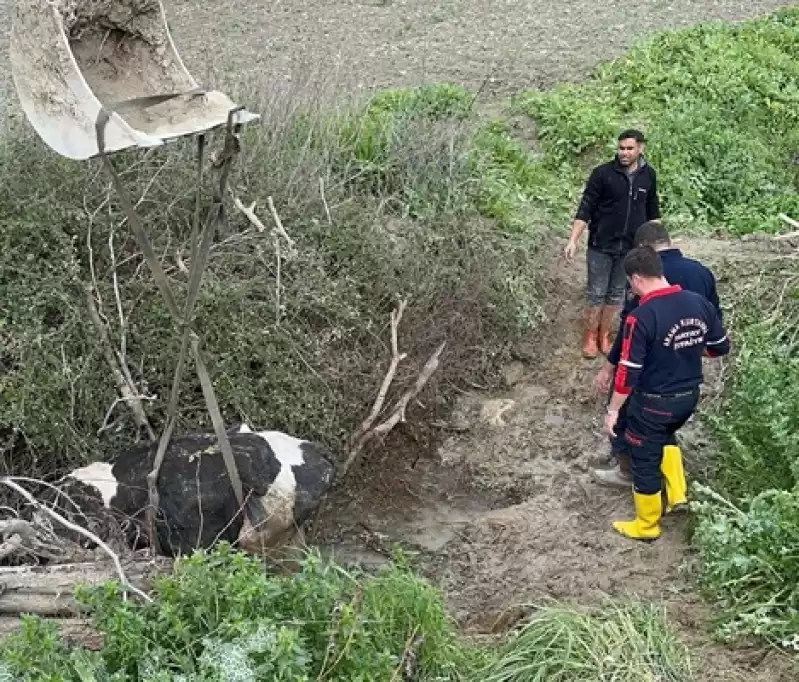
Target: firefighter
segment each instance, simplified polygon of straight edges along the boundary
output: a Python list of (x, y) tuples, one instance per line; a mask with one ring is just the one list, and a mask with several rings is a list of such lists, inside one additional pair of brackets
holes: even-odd
[[(672, 245), (668, 230), (660, 221), (649, 221), (641, 226), (636, 233), (635, 246), (651, 246), (660, 256), (663, 266), (664, 276), (670, 284), (678, 284), (684, 289), (703, 295), (713, 306), (723, 322), (723, 313), (721, 309), (715, 278), (711, 270), (698, 261), (684, 256), (680, 250)], [(616, 430), (611, 440), (610, 459), (617, 463), (612, 469), (595, 469), (592, 475), (600, 484), (628, 489), (632, 483), (629, 448), (623, 437), (626, 421), (625, 408), (619, 414)], [(667, 498), (667, 512), (687, 501), (682, 457), (679, 447), (675, 444), (667, 446), (664, 453), (663, 472)], [(639, 298), (629, 291), (626, 302), (621, 314), (620, 329), (613, 346), (593, 383), (598, 392), (609, 393), (612, 378), (620, 356), (622, 330), (626, 316), (638, 306)]]
[(589, 177), (574, 219), (570, 237), (564, 249), (564, 255), (569, 262), (573, 259), (581, 235), (587, 226), (589, 232), (586, 256), (587, 264), (587, 304), (583, 312), (582, 355), (588, 358), (596, 357), (599, 352), (606, 355), (610, 351), (612, 326), (623, 302), (625, 287), (623, 257), (633, 246), (633, 237), (637, 229), (643, 222), (660, 218), (656, 173), (643, 156), (645, 141), (644, 135), (639, 130), (625, 130), (618, 136), (617, 153), (614, 159), (593, 169)]
[(628, 403), (624, 435), (631, 457), (636, 518), (630, 521), (614, 521), (613, 526), (616, 531), (632, 539), (651, 541), (660, 537), (660, 519), (663, 513), (661, 468), (665, 446), (676, 444), (675, 434), (692, 415), (699, 401), (699, 392), (703, 377), (702, 356), (716, 357), (726, 355), (731, 345), (715, 307), (704, 296), (669, 283), (665, 278), (662, 260), (652, 247), (636, 247), (624, 258), (625, 273), (633, 293), (641, 298), (639, 304), (625, 319), (621, 343), (621, 354), (605, 422), (605, 429), (609, 436), (614, 434), (620, 408)]

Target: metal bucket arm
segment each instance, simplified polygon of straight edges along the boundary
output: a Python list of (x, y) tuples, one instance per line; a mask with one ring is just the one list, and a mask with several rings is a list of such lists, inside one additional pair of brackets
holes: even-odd
[[(103, 107), (114, 110), (105, 129), (106, 153), (133, 147), (153, 147), (178, 137), (200, 133), (224, 125), (231, 110), (238, 107), (224, 94), (217, 91), (204, 92), (185, 67), (173, 43), (160, 0), (17, 0), (10, 42), (10, 60), (14, 84), (24, 112), (39, 136), (60, 155), (75, 159), (87, 159), (98, 155), (95, 124)], [(256, 114), (241, 110), (235, 114), (237, 124), (257, 120)], [(181, 94), (155, 104), (145, 99), (177, 93)]]

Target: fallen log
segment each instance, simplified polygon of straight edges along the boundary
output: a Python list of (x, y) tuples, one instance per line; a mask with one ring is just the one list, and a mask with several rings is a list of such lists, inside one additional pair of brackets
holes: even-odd
[[(79, 616), (81, 611), (74, 598), (75, 589), (79, 585), (97, 585), (110, 580), (118, 580), (117, 569), (112, 562), (67, 564), (44, 567), (17, 566), (13, 567), (0, 567), (0, 615), (31, 614), (58, 618)], [(155, 578), (168, 572), (171, 567), (171, 560), (160, 558), (156, 560), (133, 562), (126, 566), (126, 575), (133, 586), (146, 593), (150, 589)]]

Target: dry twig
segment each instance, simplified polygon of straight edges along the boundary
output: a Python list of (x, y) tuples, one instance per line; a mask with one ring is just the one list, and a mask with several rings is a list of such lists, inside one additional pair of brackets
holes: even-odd
[(36, 500), (28, 491), (17, 483), (12, 476), (0, 478), (0, 483), (10, 488), (19, 494), (38, 510), (43, 512), (67, 528), (85, 537), (93, 542), (105, 552), (113, 562), (122, 587), (143, 599), (147, 601), (153, 601), (149, 596), (131, 584), (127, 578), (118, 555), (101, 539), (97, 535), (66, 519), (57, 512)]
[(366, 444), (377, 435), (383, 437), (399, 423), (405, 421), (407, 407), (411, 400), (419, 394), (439, 365), (441, 355), (446, 345), (446, 341), (441, 343), (425, 364), (418, 376), (414, 386), (407, 390), (395, 403), (388, 417), (376, 426), (373, 426), (382, 409), (388, 391), (396, 373), (398, 365), (408, 355), (399, 352), (397, 337), (398, 327), (406, 306), (406, 301), (402, 299), (391, 315), (391, 337), (392, 359), (382, 383), (376, 400), (369, 415), (350, 440), (352, 444), (345, 463), (340, 472), (340, 478), (346, 476), (353, 463)]
[(395, 376), (399, 363), (407, 357), (407, 353), (399, 353), (398, 346), (398, 328), (407, 305), (407, 299), (402, 299), (396, 309), (392, 311), (390, 324), (391, 328), (391, 350), (392, 356), (390, 364), (370, 413), (352, 437), (351, 442), (355, 443), (369, 430), (381, 411), (389, 388)]
[[(296, 248), (295, 243), (287, 233), (284, 228), (271, 196), (268, 196), (268, 205), (276, 227), (271, 232), (276, 261), (276, 302), (275, 319), (276, 325), (280, 326), (281, 308), (281, 288), (282, 256), (280, 244), (280, 238), (285, 239), (288, 245), (290, 257), (296, 256)], [(266, 228), (255, 212), (256, 202), (252, 202), (249, 206), (244, 205), (240, 199), (234, 196), (231, 189), (235, 207), (243, 213), (258, 232), (264, 232)]]
[(105, 325), (101, 319), (94, 299), (94, 295), (91, 287), (87, 286), (85, 291), (87, 303), (91, 319), (98, 333), (103, 352), (122, 398), (130, 407), (137, 427), (145, 429), (151, 442), (157, 439), (142, 406), (142, 397), (133, 392), (133, 388), (129, 383), (119, 365)]
[(444, 340), (438, 347), (425, 364), (413, 387), (406, 391), (395, 404), (389, 416), (377, 426), (362, 435), (351, 450), (342, 470), (342, 477), (346, 474), (355, 459), (368, 441), (376, 436), (385, 437), (398, 423), (406, 421), (406, 411), (411, 399), (415, 398), (422, 390), (438, 367), (440, 362), (440, 357), (446, 345)]

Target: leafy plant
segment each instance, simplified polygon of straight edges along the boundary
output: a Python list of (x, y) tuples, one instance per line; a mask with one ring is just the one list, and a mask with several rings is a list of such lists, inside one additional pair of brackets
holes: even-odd
[(531, 91), (519, 97), (514, 107), (535, 119), (539, 140), (551, 169), (582, 167), (611, 155), (616, 134), (623, 128), (638, 127), (647, 133), (649, 158), (658, 171), (664, 213), (672, 224), (699, 231), (719, 226), (737, 235), (779, 229), (778, 212), (795, 213), (799, 205), (799, 169), (794, 162), (799, 143), (799, 66), (793, 56), (799, 49), (799, 10), (787, 9), (763, 18), (739, 24), (706, 24), (682, 30), (662, 32), (641, 41), (625, 55), (600, 67), (588, 83), (563, 86), (548, 92)]
[(770, 490), (761, 493), (737, 507), (708, 488), (698, 487), (703, 501), (694, 504), (699, 517), (694, 537), (702, 564), (701, 583), (706, 593), (721, 611), (717, 630), (722, 639), (729, 640), (749, 635), (764, 638), (777, 645), (799, 650), (799, 586), (796, 579), (799, 569), (799, 495), (796, 491)]
[(5, 671), (20, 682), (112, 682), (133, 679), (155, 682), (254, 682), (264, 679), (296, 682), (319, 679), (356, 681), (389, 680), (399, 668), (407, 665), (424, 679), (460, 680), (487, 657), (480, 651), (470, 651), (457, 640), (438, 591), (412, 574), (401, 558), (375, 577), (345, 570), (309, 552), (297, 575), (267, 575), (258, 560), (221, 545), (211, 552), (200, 552), (177, 562), (173, 574), (156, 580), (152, 604), (123, 601), (117, 582), (79, 590), (78, 598), (88, 610), (105, 644), (98, 654), (68, 648), (59, 641), (54, 627), (34, 617), (25, 618), (23, 630), (0, 645), (0, 675)]

